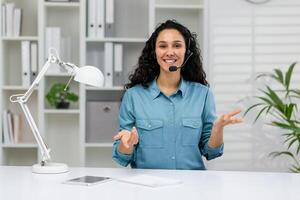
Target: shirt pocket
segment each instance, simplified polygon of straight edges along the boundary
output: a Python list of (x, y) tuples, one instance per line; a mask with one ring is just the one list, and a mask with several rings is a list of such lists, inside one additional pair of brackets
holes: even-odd
[(182, 145), (185, 146), (198, 146), (201, 134), (202, 122), (201, 118), (183, 118), (182, 121), (182, 128), (181, 137)]
[(137, 119), (136, 124), (138, 130), (139, 138), (139, 145), (140, 147), (149, 148), (162, 148), (163, 146), (163, 121), (161, 120), (138, 120)]

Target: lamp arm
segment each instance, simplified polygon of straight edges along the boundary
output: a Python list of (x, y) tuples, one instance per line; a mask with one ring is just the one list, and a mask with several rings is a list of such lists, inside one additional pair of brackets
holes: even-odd
[(40, 81), (44, 76), (48, 69), (52, 63), (56, 63), (57, 62), (57, 58), (54, 55), (50, 54), (50, 55), (43, 67), (33, 82), (30, 86), (29, 88), (23, 96), (21, 97), (24, 102), (27, 102), (32, 93), (37, 86), (38, 88), (38, 85)]
[(34, 90), (38, 85), (41, 80), (44, 76), (48, 69), (51, 65), (53, 63), (60, 63), (59, 59), (53, 54), (50, 54), (49, 57), (41, 70), (34, 81), (33, 82), (28, 89), (25, 94), (12, 95), (9, 100), (14, 103), (18, 102), (20, 106), (25, 115), (25, 117), (31, 129), (39, 147), (41, 151), (42, 155), (42, 161), (41, 165), (44, 165), (46, 161), (50, 160), (50, 149), (48, 149), (43, 139), (31, 114), (27, 105), (27, 102)]
[(25, 117), (31, 129), (39, 147), (41, 151), (42, 157), (41, 161), (43, 166), (47, 160), (48, 161), (51, 159), (50, 154), (50, 149), (48, 149), (45, 143), (42, 138), (40, 133), (34, 120), (30, 112), (26, 103), (27, 102), (19, 101), (18, 102), (22, 109), (25, 115)]

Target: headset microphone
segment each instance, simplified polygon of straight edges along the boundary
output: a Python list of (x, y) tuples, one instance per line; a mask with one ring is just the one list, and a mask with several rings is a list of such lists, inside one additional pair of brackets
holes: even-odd
[(189, 51), (188, 54), (188, 56), (184, 63), (179, 67), (175, 66), (170, 66), (169, 69), (170, 72), (174, 72), (178, 70), (180, 68), (184, 66), (187, 61), (190, 57), (190, 56), (194, 55), (192, 54), (194, 53)]

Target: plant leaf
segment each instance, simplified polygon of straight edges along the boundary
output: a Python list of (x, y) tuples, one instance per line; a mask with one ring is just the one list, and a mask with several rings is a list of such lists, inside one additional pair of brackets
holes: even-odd
[(264, 97), (257, 96), (255, 97), (263, 101), (269, 105), (273, 105), (272, 101), (271, 101), (268, 99)]
[(274, 103), (274, 107), (278, 109), (280, 112), (284, 113), (284, 105), (282, 101), (279, 97), (274, 90), (273, 90), (268, 86), (267, 85), (268, 92), (263, 92), (270, 97), (270, 98)]
[(265, 110), (269, 107), (267, 106), (265, 106), (265, 107), (261, 109), (259, 113), (256, 117), (253, 123), (255, 123), (263, 112)]
[(275, 79), (279, 82), (284, 85), (284, 79), (282, 71), (279, 69), (274, 69), (275, 73), (277, 76), (274, 75), (273, 78), (274, 76), (274, 80)]
[(248, 112), (254, 108), (261, 105), (264, 105), (264, 103), (259, 103), (255, 104), (251, 106), (247, 109), (243, 115), (244, 118)]
[(271, 123), (273, 126), (277, 126), (281, 128), (291, 130), (295, 132), (299, 132), (300, 134), (300, 128), (299, 128), (292, 124), (286, 124), (281, 122), (273, 121)]
[[(286, 149), (290, 149), (290, 148), (293, 144), (294, 143), (299, 140), (297, 139), (299, 138), (295, 138), (291, 141), (290, 142), (288, 145), (288, 148)], [(299, 149), (299, 148), (298, 147), (298, 149)]]
[(290, 168), (291, 171), (295, 173), (300, 173), (300, 166), (292, 165), (292, 168)]
[(296, 158), (294, 156), (291, 152), (287, 151), (284, 151), (280, 152), (272, 152), (268, 155), (274, 158), (282, 155), (286, 155), (292, 157), (294, 159)]
[[(289, 90), (290, 82), (292, 74), (293, 71), (296, 64), (296, 62), (292, 63), (289, 67), (289, 68), (287, 72), (286, 71), (285, 80), (285, 85), (287, 90)], [(288, 92), (287, 93), (288, 95)]]

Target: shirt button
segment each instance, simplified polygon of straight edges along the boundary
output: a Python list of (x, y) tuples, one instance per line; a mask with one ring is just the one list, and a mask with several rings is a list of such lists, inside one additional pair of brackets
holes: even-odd
[(174, 160), (175, 158), (175, 156), (172, 156), (171, 159)]
[(148, 128), (151, 128), (151, 125), (149, 123)]
[(170, 103), (171, 107), (173, 104), (174, 103)]

